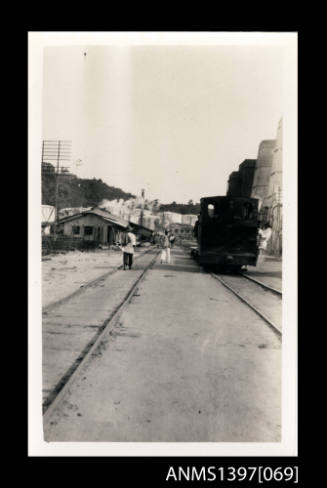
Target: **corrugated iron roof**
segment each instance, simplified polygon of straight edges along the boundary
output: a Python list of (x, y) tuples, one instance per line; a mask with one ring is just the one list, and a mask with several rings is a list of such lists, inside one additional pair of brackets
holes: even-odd
[(90, 214), (96, 215), (101, 218), (120, 227), (125, 228), (128, 226), (129, 222), (117, 216), (116, 216), (105, 210), (96, 207), (89, 210), (75, 214), (70, 216), (64, 217), (58, 220), (58, 223), (62, 223), (79, 218), (85, 215)]
[(130, 221), (130, 223), (131, 227), (135, 227), (146, 230), (152, 232), (154, 231), (152, 229), (147, 227), (143, 225), (141, 225), (132, 221)]

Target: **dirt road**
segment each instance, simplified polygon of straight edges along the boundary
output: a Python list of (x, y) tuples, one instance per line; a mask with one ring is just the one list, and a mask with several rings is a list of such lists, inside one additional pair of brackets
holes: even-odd
[(175, 248), (172, 253), (171, 266), (156, 263), (146, 276), (113, 331), (101, 346), (83, 374), (72, 386), (63, 403), (44, 426), (46, 441), (78, 441), (207, 442), (279, 442), (281, 435), (281, 341), (258, 316), (201, 268), (181, 249)]

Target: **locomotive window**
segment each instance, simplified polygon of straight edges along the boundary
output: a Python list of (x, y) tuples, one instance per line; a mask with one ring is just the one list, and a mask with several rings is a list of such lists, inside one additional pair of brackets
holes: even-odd
[(213, 217), (214, 215), (215, 208), (213, 204), (208, 204), (208, 215), (209, 217)]

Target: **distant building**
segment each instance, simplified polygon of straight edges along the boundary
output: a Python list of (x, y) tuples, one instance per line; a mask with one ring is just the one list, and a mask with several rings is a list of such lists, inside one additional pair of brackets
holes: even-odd
[(241, 176), (241, 196), (246, 197), (250, 197), (252, 189), (257, 160), (255, 159), (245, 159), (239, 166), (239, 172)]
[(262, 141), (259, 145), (257, 159), (246, 159), (240, 165), (238, 171), (235, 171), (230, 174), (227, 186), (227, 196), (248, 196), (259, 199), (259, 220), (263, 223), (269, 223), (272, 227), (272, 235), (267, 248), (268, 253), (280, 256), (282, 253), (282, 150), (282, 118), (278, 125), (276, 139)]
[(189, 224), (175, 223), (171, 223), (168, 227), (169, 231), (170, 231), (176, 236), (177, 240), (190, 239), (194, 238), (193, 237), (193, 230), (194, 226)]
[(251, 197), (259, 199), (260, 205), (260, 210), (263, 216), (266, 212), (268, 207), (268, 202), (267, 200), (269, 188), (269, 182), (271, 174), (272, 163), (276, 140), (263, 140), (259, 146), (257, 160), (253, 181), (251, 193)]
[(256, 159), (245, 159), (239, 166), (239, 170), (231, 173), (228, 182), (227, 196), (240, 197), (250, 197), (253, 183), (255, 170), (256, 166)]
[(169, 211), (163, 211), (165, 212), (161, 212), (161, 223), (163, 228), (167, 227), (171, 224), (176, 223), (182, 223), (182, 215), (178, 213)]
[(84, 212), (91, 209), (93, 207), (66, 207), (68, 208), (63, 208), (59, 210), (59, 218), (61, 218), (73, 215)]
[(256, 167), (252, 187), (251, 196), (259, 199), (260, 219), (263, 223), (269, 223), (272, 227), (272, 235), (267, 247), (267, 253), (279, 256), (282, 255), (282, 118), (278, 125), (276, 139), (270, 140), (262, 141), (259, 147)]
[(153, 230), (148, 228), (145, 226), (130, 222), (130, 224), (133, 230), (133, 233), (141, 240), (149, 240), (151, 237), (153, 233)]
[(269, 243), (268, 244), (268, 252), (275, 255), (282, 255), (282, 203), (283, 205), (282, 192), (282, 120), (281, 118), (277, 129), (276, 142), (273, 153), (273, 157), (269, 182), (268, 189), (268, 194), (266, 198), (266, 204), (268, 208), (267, 216), (267, 220), (272, 227), (272, 235)]
[(273, 153), (271, 169), (266, 200), (269, 207), (271, 207), (277, 202), (275, 201), (281, 202), (282, 194), (282, 119), (281, 119), (278, 126), (277, 131), (276, 142), (273, 151)]
[(160, 228), (160, 216), (157, 210), (158, 208), (158, 201), (156, 200), (152, 202), (144, 199), (142, 195), (139, 197), (126, 200), (121, 199), (109, 201), (104, 199), (99, 206), (104, 208), (111, 213), (118, 216), (123, 219), (146, 227), (153, 230)]
[(194, 226), (197, 216), (192, 214), (184, 215), (176, 212), (168, 211), (159, 211), (160, 205), (158, 200), (154, 200), (152, 201), (144, 199), (144, 195), (126, 200), (103, 200), (100, 205), (101, 209), (103, 207), (109, 212), (133, 223), (138, 224), (152, 230), (157, 231), (163, 230), (173, 223), (188, 224)]
[(193, 228), (197, 219), (197, 215), (191, 214), (182, 214), (182, 224), (187, 224), (192, 226)]
[(145, 215), (143, 219), (143, 225), (148, 228), (154, 230), (158, 229), (160, 225), (160, 216), (152, 214), (153, 215)]

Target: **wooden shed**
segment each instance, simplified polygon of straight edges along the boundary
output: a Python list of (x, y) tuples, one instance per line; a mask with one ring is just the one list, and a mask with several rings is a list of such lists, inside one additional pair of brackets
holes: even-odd
[(62, 218), (58, 222), (58, 232), (64, 235), (74, 237), (82, 237), (83, 240), (96, 242), (97, 244), (111, 245), (121, 240), (121, 233), (128, 227), (128, 222), (120, 218), (101, 208), (96, 207), (86, 211), (73, 215)]

